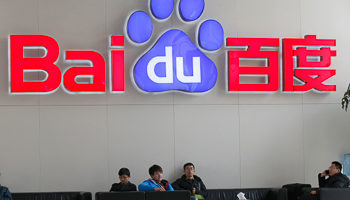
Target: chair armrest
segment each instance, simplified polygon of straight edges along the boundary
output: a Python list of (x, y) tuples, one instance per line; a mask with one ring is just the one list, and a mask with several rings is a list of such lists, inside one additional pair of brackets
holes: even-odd
[(350, 198), (350, 188), (320, 188), (319, 190), (320, 200), (349, 200)]
[(269, 199), (274, 200), (288, 200), (287, 189), (285, 188), (271, 188), (269, 194)]

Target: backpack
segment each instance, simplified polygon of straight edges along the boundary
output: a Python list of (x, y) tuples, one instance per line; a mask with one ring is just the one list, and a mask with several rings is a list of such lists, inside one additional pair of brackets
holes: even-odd
[(311, 185), (309, 184), (293, 183), (295, 184), (290, 184), (282, 185), (284, 186), (282, 187), (287, 189), (288, 196), (288, 200), (298, 200), (299, 198), (303, 193), (302, 189), (305, 188), (311, 188)]

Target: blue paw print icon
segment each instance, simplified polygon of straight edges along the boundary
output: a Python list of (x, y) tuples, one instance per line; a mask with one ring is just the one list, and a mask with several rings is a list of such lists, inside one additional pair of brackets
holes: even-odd
[[(139, 88), (147, 92), (161, 92), (175, 90), (199, 93), (209, 91), (215, 86), (217, 79), (217, 69), (214, 62), (207, 57), (191, 40), (186, 33), (177, 29), (172, 29), (167, 31), (161, 36), (153, 47), (139, 59), (134, 68), (133, 73), (135, 81)], [(151, 17), (146, 13), (142, 11), (136, 11), (130, 17), (127, 23), (127, 32), (129, 37), (133, 42), (141, 44), (147, 41), (151, 38), (153, 30), (153, 23)], [(210, 51), (218, 50), (222, 46), (224, 38), (224, 33), (221, 24), (214, 20), (207, 20), (200, 25), (198, 32), (198, 43), (201, 48)], [(181, 0), (178, 7), (181, 20), (188, 22), (197, 20), (202, 14), (204, 10), (205, 4), (204, 0)], [(174, 7), (174, 0), (150, 0), (151, 15), (160, 20), (165, 20), (172, 14)]]

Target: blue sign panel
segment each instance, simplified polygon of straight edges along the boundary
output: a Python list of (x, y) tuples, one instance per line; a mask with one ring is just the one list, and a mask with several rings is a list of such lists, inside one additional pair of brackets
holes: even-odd
[(344, 154), (344, 174), (346, 174), (349, 178), (350, 176), (350, 154)]
[(143, 90), (149, 92), (159, 92), (171, 90), (177, 90), (191, 92), (205, 92), (213, 88), (217, 79), (217, 69), (213, 61), (212, 61), (203, 53), (196, 46), (186, 34), (180, 30), (174, 29), (164, 33), (150, 51), (145, 54), (137, 63), (134, 69), (134, 77), (137, 85)]

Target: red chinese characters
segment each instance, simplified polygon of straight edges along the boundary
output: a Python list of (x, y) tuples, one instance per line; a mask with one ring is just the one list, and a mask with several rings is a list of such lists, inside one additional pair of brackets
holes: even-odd
[[(323, 82), (336, 74), (336, 70), (332, 69), (324, 69), (331, 65), (331, 57), (336, 55), (336, 51), (329, 48), (336, 45), (336, 40), (316, 39), (316, 35), (306, 35), (305, 38), (300, 38), (283, 39), (283, 91), (292, 92), (305, 92), (314, 89), (320, 91), (336, 91), (336, 85), (325, 85)], [(248, 46), (248, 50), (244, 51), (230, 50), (229, 52), (228, 71), (229, 91), (253, 91), (264, 92), (277, 91), (279, 87), (279, 51), (262, 51), (261, 48), (266, 46), (273, 47), (279, 47), (279, 38), (228, 38), (227, 47), (238, 46)], [(267, 78), (266, 83), (240, 83), (240, 76), (250, 76), (263, 75)], [(265, 59), (268, 61), (266, 66), (240, 66), (240, 59), (248, 59)], [(300, 80), (301, 84), (297, 85), (294, 84), (294, 79)], [(315, 58), (311, 62), (310, 58)]]
[[(306, 35), (304, 39), (283, 39), (283, 69), (284, 85), (283, 90), (286, 91), (302, 91), (300, 92), (308, 91), (312, 89), (315, 89), (319, 91), (336, 91), (336, 85), (327, 85), (323, 84), (323, 82), (336, 74), (336, 70), (332, 69), (323, 69), (331, 66), (331, 56), (336, 56), (336, 51), (329, 48), (325, 46), (336, 46), (336, 40), (316, 39), (316, 35)], [(302, 85), (294, 85), (294, 77), (305, 84)], [(322, 47), (317, 50), (308, 50), (307, 47), (311, 47), (309, 46)], [(308, 61), (308, 57), (315, 57), (320, 59), (316, 61)], [(297, 57), (296, 65), (296, 69), (294, 66), (293, 57)], [(294, 50), (295, 46), (297, 48)]]
[[(262, 51), (260, 50), (262, 46), (279, 47), (279, 38), (228, 38), (227, 46), (248, 46), (248, 51), (237, 51), (233, 50), (229, 51), (229, 91), (277, 91), (279, 87), (279, 66), (278, 51)], [(252, 66), (246, 67), (240, 66), (239, 62), (241, 58), (263, 59), (267, 59), (268, 66), (260, 67), (256, 66)], [(264, 84), (258, 83), (240, 83), (240, 75), (250, 75), (254, 76), (259, 75), (267, 76), (268, 81)]]

